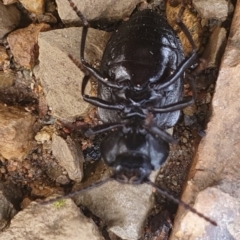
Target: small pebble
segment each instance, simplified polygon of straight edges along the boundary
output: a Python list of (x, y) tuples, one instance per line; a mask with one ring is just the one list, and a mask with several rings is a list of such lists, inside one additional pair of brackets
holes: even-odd
[(66, 185), (66, 184), (70, 183), (70, 179), (65, 175), (61, 175), (57, 177), (56, 182), (62, 185)]
[(176, 186), (178, 185), (177, 182), (177, 181), (173, 180), (172, 183), (175, 187)]

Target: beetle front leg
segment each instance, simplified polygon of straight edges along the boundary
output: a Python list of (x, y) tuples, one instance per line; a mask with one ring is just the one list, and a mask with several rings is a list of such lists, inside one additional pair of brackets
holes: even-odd
[(196, 50), (193, 50), (190, 56), (185, 59), (178, 67), (172, 75), (168, 77), (168, 79), (162, 84), (158, 84), (154, 86), (154, 90), (158, 91), (160, 90), (168, 87), (178, 80), (183, 74), (193, 63), (197, 58), (197, 55)]
[(84, 16), (78, 9), (74, 3), (70, 0), (68, 0), (71, 6), (81, 20), (83, 24), (82, 34), (81, 41), (80, 51), (80, 55), (81, 67), (80, 64), (78, 62), (71, 57), (70, 58), (76, 65), (78, 67), (82, 70), (83, 70), (85, 74), (93, 77), (98, 81), (107, 86), (113, 88), (119, 89), (122, 87), (121, 86), (110, 81), (106, 81), (109, 79), (103, 77), (98, 70), (94, 68), (89, 64), (86, 62), (84, 56), (86, 39), (89, 26), (90, 25), (88, 21)]
[(195, 99), (191, 97), (191, 98), (187, 100), (183, 100), (176, 103), (167, 105), (163, 107), (155, 108), (156, 107), (149, 108), (149, 111), (155, 113), (164, 113), (171, 112), (175, 111), (180, 110), (193, 104)]
[(96, 97), (92, 97), (88, 95), (85, 95), (84, 93), (83, 98), (86, 102), (90, 103), (95, 106), (106, 109), (113, 110), (122, 111), (125, 107), (123, 105), (119, 104), (111, 103), (113, 102), (108, 102)]
[(86, 62), (84, 56), (85, 45), (88, 29), (88, 25), (84, 25), (83, 27), (82, 34), (81, 42), (80, 55), (81, 62), (86, 74), (91, 76), (98, 81), (105, 85), (109, 87), (114, 88), (120, 89), (121, 87), (121, 86), (117, 84), (110, 81), (108, 81), (108, 79), (103, 77), (99, 71), (91, 66), (91, 65)]
[(95, 106), (111, 110), (122, 110), (124, 109), (123, 105), (117, 104), (113, 104), (115, 103), (105, 101), (102, 99), (96, 97), (92, 97), (88, 95), (84, 94), (87, 83), (90, 77), (89, 75), (85, 75), (82, 82), (82, 87), (81, 92), (82, 96), (85, 101), (94, 105)]
[(107, 123), (102, 125), (98, 125), (89, 129), (85, 132), (85, 136), (87, 137), (91, 137), (90, 136), (106, 132), (112, 130), (112, 129), (121, 128), (124, 126), (124, 123), (120, 123), (116, 122), (118, 123)]
[[(84, 19), (83, 24), (84, 22), (84, 25), (82, 31), (81, 45), (80, 52), (80, 58), (83, 68), (84, 66), (85, 72), (86, 74), (91, 76), (98, 81), (105, 85), (109, 87), (114, 88), (120, 89), (121, 87), (121, 86), (110, 81), (108, 81), (108, 79), (103, 77), (100, 72), (85, 61), (84, 54), (86, 39), (89, 25), (86, 19), (83, 17)], [(84, 16), (82, 14), (80, 15)]]

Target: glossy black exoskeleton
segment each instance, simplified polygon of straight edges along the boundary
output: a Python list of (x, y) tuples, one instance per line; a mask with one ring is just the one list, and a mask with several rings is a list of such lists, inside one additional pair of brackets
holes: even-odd
[[(187, 100), (183, 100), (183, 75), (185, 70), (191, 66), (196, 59), (196, 52), (194, 48), (189, 58), (184, 58), (182, 47), (180, 42), (176, 34), (164, 18), (152, 10), (146, 8), (145, 10), (137, 12), (127, 21), (122, 23), (118, 29), (113, 33), (105, 49), (101, 63), (100, 72), (93, 68), (84, 60), (84, 48), (87, 31), (87, 24), (83, 27), (83, 31), (81, 47), (81, 62), (85, 71), (86, 75), (83, 81), (82, 92), (84, 100), (94, 105), (99, 107), (98, 112), (100, 117), (105, 124), (90, 129), (87, 134), (95, 134), (106, 131), (110, 129), (115, 129), (103, 141), (101, 145), (101, 153), (105, 163), (113, 169), (114, 178), (119, 181), (133, 183), (141, 183), (145, 181), (153, 170), (159, 169), (162, 164), (166, 161), (169, 153), (169, 144), (177, 141), (166, 133), (165, 129), (174, 126), (177, 122), (179, 118), (181, 109), (193, 103), (193, 99)], [(98, 81), (98, 97), (91, 97), (83, 93), (87, 82), (91, 75)], [(186, 32), (190, 37), (184, 25), (180, 22)], [(191, 43), (194, 46), (192, 39), (189, 37)]]
[[(104, 162), (113, 169), (113, 176), (79, 191), (87, 190), (93, 187), (97, 187), (113, 179), (123, 183), (139, 184), (145, 183), (154, 187), (158, 192), (202, 217), (216, 226), (216, 223), (187, 204), (173, 197), (150, 181), (149, 176), (152, 171), (160, 168), (167, 158), (169, 153), (169, 144), (177, 141), (164, 130), (175, 125), (179, 118), (181, 109), (192, 104), (196, 95), (195, 86), (193, 82), (193, 76), (186, 74), (193, 91), (193, 98), (183, 100), (183, 79), (185, 71), (196, 61), (197, 57), (195, 45), (188, 31), (179, 18), (178, 23), (193, 47), (192, 52), (185, 59), (179, 39), (165, 19), (152, 10), (147, 9), (137, 12), (127, 21), (122, 23), (118, 29), (113, 33), (104, 51), (99, 72), (85, 61), (84, 56), (85, 43), (89, 25), (87, 21), (71, 0), (67, 0), (83, 22), (83, 26), (80, 55), (81, 65), (72, 59), (85, 73), (82, 85), (82, 95), (84, 100), (98, 107), (98, 113), (104, 124), (90, 129), (84, 134), (88, 136), (109, 131), (101, 146), (101, 154)], [(84, 91), (90, 76), (98, 80), (98, 97), (87, 96)], [(195, 74), (200, 70), (196, 68), (191, 75)], [(67, 196), (75, 196), (74, 192)]]

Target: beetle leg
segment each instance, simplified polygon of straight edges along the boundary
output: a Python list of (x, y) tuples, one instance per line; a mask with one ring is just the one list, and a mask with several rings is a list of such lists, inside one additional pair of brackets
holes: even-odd
[(166, 131), (162, 130), (154, 123), (153, 118), (153, 114), (150, 113), (146, 116), (145, 123), (143, 126), (151, 135), (156, 136), (156, 135), (158, 136), (165, 141), (169, 143), (176, 144), (177, 144), (178, 140), (173, 137), (168, 133)]
[(166, 131), (162, 130), (156, 126), (152, 124), (150, 125), (152, 126), (148, 126), (144, 125), (145, 128), (150, 134), (154, 136), (156, 135), (158, 136), (165, 141), (172, 144), (177, 144), (178, 142), (178, 140), (173, 137), (168, 133)]
[(189, 31), (188, 30), (185, 24), (183, 23), (181, 17), (182, 19), (183, 10), (184, 12), (185, 7), (182, 7), (180, 10), (176, 21), (178, 25), (181, 29), (190, 43), (194, 51), (195, 50), (196, 52), (196, 46)]
[(165, 88), (169, 86), (179, 79), (180, 76), (192, 65), (194, 61), (198, 59), (198, 58), (196, 50), (196, 46), (193, 40), (191, 35), (188, 30), (185, 24), (181, 20), (183, 12), (185, 8), (184, 5), (180, 10), (177, 19), (177, 23), (187, 38), (193, 48), (191, 53), (190, 56), (185, 59), (178, 67), (172, 75), (168, 78), (164, 84), (160, 84), (156, 86), (154, 86), (154, 89), (159, 90)]
[(78, 61), (75, 61), (70, 57), (76, 65), (77, 66), (82, 70), (86, 73), (85, 74), (93, 76), (96, 80), (109, 87), (114, 88), (120, 89), (121, 87), (121, 86), (112, 82), (106, 80), (109, 80), (103, 77), (102, 77), (98, 70), (97, 70), (85, 61), (84, 54), (86, 40), (89, 24), (89, 23), (82, 13), (80, 12), (74, 3), (70, 0), (68, 0), (71, 6), (81, 20), (83, 24), (82, 34), (80, 50), (80, 60), (82, 65), (80, 68), (79, 64), (75, 63)]
[[(89, 64), (85, 63), (85, 65), (81, 65), (83, 64), (78, 61), (79, 60), (74, 59), (72, 55), (69, 54), (68, 56), (77, 67), (86, 74), (87, 78), (85, 81), (87, 82), (82, 84), (82, 89), (85, 89), (85, 87), (90, 77), (91, 74), (95, 79), (100, 81), (103, 84), (107, 86), (113, 88), (117, 88), (119, 89), (123, 86), (112, 83), (114, 82), (107, 81), (107, 79), (102, 78), (99, 72), (90, 66)], [(85, 86), (83, 86), (84, 84)], [(89, 67), (86, 67), (87, 66)], [(89, 71), (90, 70), (92, 71)]]
[(124, 123), (105, 123), (107, 124), (99, 125), (98, 125), (89, 129), (85, 132), (85, 136), (88, 137), (92, 135), (97, 135), (95, 134), (103, 133), (110, 130), (115, 128), (119, 128), (124, 126)]
[(82, 85), (81, 92), (82, 96), (86, 95), (84, 94), (86, 86), (90, 77), (89, 75), (85, 75), (82, 81)]
[[(198, 66), (189, 74), (187, 72), (186, 77), (190, 85), (193, 92), (193, 97), (195, 100), (197, 96), (196, 85), (195, 87), (194, 77), (201, 72), (205, 68), (206, 62), (204, 59), (200, 59), (199, 62)], [(195, 50), (196, 52), (196, 46), (193, 40), (191, 35), (188, 30), (186, 26), (182, 21), (182, 16), (185, 9), (184, 3), (180, 10), (177, 19), (177, 23), (185, 35), (191, 45), (194, 51)], [(186, 3), (185, 4), (186, 6)]]
[(194, 98), (191, 97), (191, 99), (185, 100), (180, 101), (176, 103), (167, 105), (162, 107), (156, 108), (152, 107), (154, 108), (149, 108), (150, 111), (154, 113), (163, 113), (175, 111), (180, 110), (193, 104), (194, 102)]
[(100, 72), (96, 69), (94, 68), (83, 59), (81, 59), (81, 61), (82, 65), (87, 73), (99, 82), (105, 85), (106, 86), (117, 89), (121, 89), (122, 87), (122, 86), (111, 81), (108, 81), (108, 78), (106, 78), (102, 77)]
[(108, 102), (102, 99), (96, 97), (92, 97), (88, 95), (85, 95), (84, 93), (83, 98), (86, 102), (90, 103), (95, 106), (106, 109), (113, 110), (122, 111), (124, 108), (124, 106), (120, 104), (116, 104), (111, 102)]
[(87, 73), (88, 75), (93, 76), (96, 80), (109, 87), (114, 88), (121, 89), (121, 86), (108, 80), (107, 78), (102, 77), (100, 72), (85, 61), (84, 54), (85, 45), (87, 33), (88, 31), (88, 25), (84, 25), (83, 28), (82, 33), (81, 46), (80, 53), (80, 57), (82, 65)]
[(114, 104), (110, 102), (108, 102), (96, 97), (92, 97), (85, 94), (84, 94), (86, 86), (90, 77), (89, 75), (85, 75), (83, 79), (82, 84), (81, 92), (82, 96), (85, 101), (90, 103), (98, 107), (101, 107), (106, 109), (117, 110), (122, 110), (123, 108), (123, 106), (119, 104)]
[(90, 77), (90, 75), (85, 75), (82, 82), (82, 87), (81, 92), (82, 96), (85, 101), (94, 105), (98, 107), (99, 107), (112, 110), (123, 110), (124, 108), (124, 106), (120, 104), (115, 104), (111, 102), (103, 101), (105, 100), (96, 97), (92, 97), (88, 95), (84, 94), (86, 86)]
[(166, 83), (154, 85), (154, 89), (156, 90), (160, 90), (165, 88), (171, 85), (180, 78), (183, 74), (192, 64), (197, 58), (197, 54), (195, 49), (194, 49), (189, 57), (186, 58), (178, 67), (173, 74), (169, 77), (168, 78), (165, 82)]

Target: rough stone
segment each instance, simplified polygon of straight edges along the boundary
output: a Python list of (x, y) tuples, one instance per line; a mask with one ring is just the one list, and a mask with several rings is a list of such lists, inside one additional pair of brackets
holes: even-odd
[[(151, 187), (145, 184), (141, 185), (134, 185), (122, 184), (115, 181), (111, 181), (99, 187), (91, 189), (74, 198), (74, 199), (77, 204), (81, 204), (88, 207), (93, 213), (104, 221), (108, 227), (108, 229), (118, 236), (123, 239), (127, 239), (136, 240), (140, 238), (143, 230), (143, 227), (148, 215), (152, 208), (154, 203), (153, 191)], [(154, 181), (157, 173), (153, 172), (151, 175), (151, 180)]]
[(30, 69), (34, 67), (38, 57), (38, 48), (37, 43), (39, 32), (42, 31), (49, 29), (49, 25), (42, 23), (40, 24), (30, 24), (28, 27), (16, 30), (8, 35), (7, 40), (9, 44), (12, 53), (16, 62), (22, 66), (28, 69)]
[(64, 168), (65, 168), (68, 173), (70, 179), (79, 182), (82, 180), (83, 176), (83, 164), (84, 158), (82, 152), (80, 148), (80, 145), (75, 142), (68, 136), (66, 140), (55, 134), (53, 134), (52, 139), (52, 152), (53, 154), (59, 162), (60, 165)]
[(200, 14), (202, 18), (208, 18), (206, 19), (212, 18), (217, 19), (222, 21), (226, 20), (227, 17), (229, 12), (232, 11), (233, 7), (232, 8), (232, 3), (224, 0), (210, 0), (206, 1), (202, 0), (193, 0), (192, 3), (194, 7), (198, 12)]
[(4, 5), (9, 5), (14, 3), (18, 1), (16, 0), (3, 0)]
[(71, 200), (69, 199), (65, 200), (59, 201), (52, 204), (42, 205), (33, 201), (29, 206), (19, 213), (12, 219), (10, 227), (0, 234), (0, 240), (13, 240), (17, 239), (19, 240), (38, 239), (47, 240), (51, 239), (66, 240), (70, 239), (73, 240), (90, 240), (104, 240), (93, 221), (85, 217)]
[(13, 30), (19, 23), (20, 17), (20, 13), (16, 7), (12, 5), (6, 6), (0, 0), (0, 17), (1, 15), (0, 22), (0, 38), (4, 37), (4, 35), (5, 35)]
[[(80, 60), (80, 48), (81, 28), (72, 27), (74, 28), (62, 29), (40, 33), (39, 38), (39, 60), (40, 62), (38, 66), (34, 68), (34, 73), (41, 81), (48, 105), (51, 107), (53, 116), (63, 121), (74, 121), (77, 117), (84, 116), (90, 108), (91, 105), (82, 100), (81, 93), (81, 82), (84, 75), (82, 72), (73, 62), (68, 56), (70, 53), (75, 59)], [(87, 37), (85, 55), (87, 61), (93, 66), (100, 62), (103, 50), (106, 44), (109, 34), (105, 32), (92, 29), (90, 29)], [(86, 88), (86, 93), (89, 94), (91, 88), (89, 83)]]
[[(182, 198), (185, 202), (194, 204), (198, 209), (198, 211), (202, 212), (217, 222), (220, 227), (215, 227), (205, 222), (200, 217), (195, 224), (201, 224), (198, 230), (197, 237), (188, 239), (209, 239), (213, 240), (224, 239), (239, 239), (232, 236), (239, 236), (239, 213), (240, 185), (239, 173), (240, 165), (239, 157), (240, 155), (240, 139), (239, 135), (240, 127), (239, 101), (240, 95), (240, 52), (239, 48), (240, 38), (240, 24), (239, 20), (240, 8), (240, 2), (237, 2), (234, 16), (225, 52), (221, 63), (219, 75), (216, 86), (216, 91), (213, 98), (212, 107), (212, 116), (206, 131), (206, 137), (203, 138), (199, 146), (198, 151), (189, 175), (189, 180), (183, 194)], [(185, 230), (195, 232), (192, 218), (184, 209), (179, 208), (171, 238), (169, 239), (185, 239), (187, 238), (181, 237)], [(222, 235), (210, 235), (216, 233), (218, 230)], [(195, 200), (198, 195), (197, 203)], [(207, 189), (211, 186), (210, 190)]]
[(14, 81), (14, 77), (15, 77), (13, 73), (12, 72), (8, 72), (4, 73), (5, 72), (0, 71), (0, 89), (2, 89), (12, 86)]
[(29, 12), (37, 14), (37, 15), (45, 13), (44, 12), (44, 0), (37, 0), (33, 1), (25, 0), (19, 0), (21, 3)]
[(37, 19), (39, 23), (43, 22), (50, 23), (57, 23), (57, 18), (51, 13), (46, 13), (43, 15), (37, 15)]
[(22, 160), (28, 154), (31, 149), (33, 145), (33, 126), (36, 120), (34, 116), (20, 108), (8, 106), (0, 104), (0, 153), (3, 157), (7, 159), (11, 159)]
[(52, 127), (44, 126), (35, 136), (35, 140), (38, 142), (43, 144), (45, 142), (49, 142), (51, 141), (54, 130)]
[(3, 67), (5, 63), (5, 62), (8, 58), (8, 55), (7, 55), (5, 47), (1, 46), (0, 47), (0, 70), (4, 68)]
[(106, 184), (100, 187), (93, 189), (86, 193), (81, 197), (78, 198), (77, 203), (88, 207), (94, 214), (103, 219), (106, 224), (110, 230), (123, 239), (139, 239), (142, 233), (142, 229), (150, 210), (153, 206), (153, 200), (152, 191), (151, 187), (147, 187), (144, 185), (137, 186), (129, 185), (124, 185), (113, 181)]
[[(132, 1), (126, 0), (122, 1), (108, 0), (96, 0), (88, 1), (72, 0), (77, 7), (89, 21), (93, 20), (102, 19), (107, 19), (111, 21), (117, 21), (129, 16), (130, 16), (132, 12), (140, 1), (138, 0), (130, 0)], [(58, 12), (61, 19), (65, 24), (73, 22), (80, 22), (79, 18), (70, 6), (69, 1), (64, 1), (58, 0), (56, 1), (58, 8)]]
[(220, 60), (221, 60), (220, 55), (221, 57), (226, 45), (226, 41), (227, 33), (225, 28), (222, 28), (217, 26), (213, 31), (211, 35), (207, 45), (205, 49), (203, 55), (202, 53), (202, 58), (206, 60), (207, 64), (206, 63), (206, 68), (211, 68), (219, 66)]
[(218, 226), (216, 227), (210, 226), (205, 220), (200, 218), (195, 214), (188, 212), (182, 219), (180, 224), (181, 228), (177, 231), (175, 233), (172, 239), (185, 240), (185, 239), (194, 240), (203, 240), (234, 239), (240, 239), (240, 235), (239, 231), (240, 225), (240, 212), (236, 210), (240, 208), (240, 200), (230, 196), (229, 194), (225, 193), (218, 189), (213, 187), (209, 187), (199, 193), (194, 204), (194, 208), (205, 214), (207, 216), (209, 216), (217, 222)]

